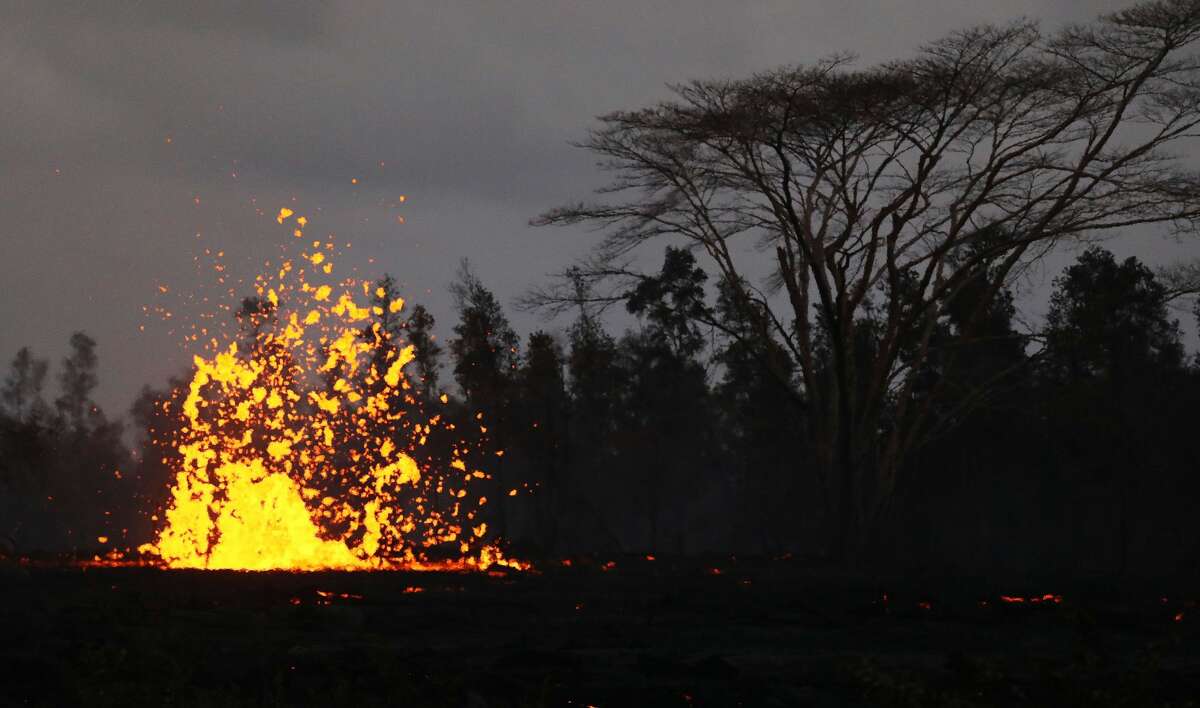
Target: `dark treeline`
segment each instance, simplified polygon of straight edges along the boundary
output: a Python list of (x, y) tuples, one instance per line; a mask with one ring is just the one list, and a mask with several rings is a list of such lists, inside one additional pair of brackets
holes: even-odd
[(110, 420), (91, 397), (99, 379), (95, 340), (79, 331), (70, 338), (70, 351), (56, 371), (59, 395), (48, 403), (45, 387), (50, 370), (48, 362), (35, 356), (27, 347), (17, 352), (0, 389), (0, 537), (4, 546), (41, 550), (52, 549), (97, 548), (99, 538), (112, 536), (113, 510), (129, 511), (132, 499), (127, 499), (130, 456), (122, 441), (122, 423)]
[[(452, 287), (458, 318), (445, 345), (434, 333), (434, 318), (419, 304), (397, 314), (380, 307), (380, 324), (416, 345), (416, 358), (407, 371), (426, 410), (448, 392), (444, 413), (459, 426), (487, 428), (474, 464), (492, 472), (488, 518), (494, 530), (531, 557), (587, 552), (690, 553), (716, 551), (818, 558), (828, 555), (833, 498), (811, 451), (796, 434), (814, 411), (785, 353), (731, 305), (727, 285), (713, 282), (688, 251), (668, 247), (661, 268), (612, 298), (637, 318), (636, 326), (614, 336), (584, 298), (565, 332), (517, 334), (496, 297), (465, 263)], [(1144, 265), (1093, 246), (1057, 279), (1044, 326), (1037, 335), (1018, 333), (1013, 296), (1004, 289), (988, 302), (985, 331), (960, 341), (956, 318), (974, 309), (968, 295), (940, 325), (923, 374), (947, 422), (906, 463), (903, 474), (912, 475), (868, 544), (864, 559), (939, 572), (1065, 572), (1087, 574), (1162, 574), (1193, 566), (1200, 557), (1200, 523), (1193, 512), (1200, 450), (1191, 413), (1200, 405), (1200, 365), (1187, 357), (1180, 329), (1167, 306), (1171, 294)], [(129, 414), (137, 433), (134, 451), (123, 446), (121, 424), (111, 421), (90, 398), (98, 378), (95, 341), (78, 333), (56, 373), (59, 395), (48, 403), (49, 364), (23, 348), (4, 379), (0, 435), (3, 532), (19, 550), (78, 550), (134, 546), (150, 537), (173, 477), (171, 401), (183, 391), (183, 378), (160, 390), (145, 389)], [(444, 464), (451, 440), (431, 440), (423, 464)], [(860, 348), (875, 347), (869, 309), (862, 320)], [(395, 297), (395, 282), (383, 279), (384, 302)], [(935, 352), (957, 351), (951, 366), (944, 366)]]
[[(1019, 332), (1013, 295), (1003, 287), (992, 297), (982, 279), (961, 297), (935, 333), (915, 396), (936, 395), (940, 425), (903, 465), (904, 483), (866, 544), (861, 559), (944, 572), (1062, 572), (1074, 574), (1153, 574), (1183, 571), (1200, 558), (1200, 526), (1191, 510), (1200, 485), (1192, 472), (1200, 456), (1190, 413), (1200, 401), (1200, 368), (1187, 358), (1178, 322), (1168, 306), (1173, 294), (1136, 258), (1119, 261), (1107, 251), (1093, 246), (1056, 280), (1046, 321), (1036, 334)], [(469, 407), (503, 414), (497, 423), (509, 467), (536, 487), (532, 495), (509, 506), (521, 523), (509, 536), (551, 554), (590, 550), (662, 553), (722, 551), (828, 557), (838, 510), (812, 450), (797, 433), (816, 412), (783, 348), (730, 303), (729, 288), (708, 278), (689, 251), (668, 247), (660, 269), (613, 298), (637, 317), (638, 325), (615, 337), (585, 305), (561, 339), (536, 331), (521, 346), (490, 294), (469, 272), (459, 312), (491, 335), (472, 346), (459, 325), (450, 361)], [(858, 322), (862, 351), (878, 345), (870, 307)], [(962, 338), (963, 321), (979, 306), (986, 310), (983, 327)]]

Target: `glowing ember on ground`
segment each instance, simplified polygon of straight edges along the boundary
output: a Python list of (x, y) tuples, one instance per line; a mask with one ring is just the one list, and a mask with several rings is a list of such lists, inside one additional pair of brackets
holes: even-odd
[(1022, 596), (1013, 596), (1001, 595), (1000, 600), (1005, 603), (1010, 604), (1022, 604), (1026, 603), (1033, 604), (1048, 603), (1061, 604), (1062, 600), (1062, 595), (1047, 594), (1040, 596), (1035, 596), (1027, 598)]
[[(309, 249), (255, 280), (256, 299), (243, 306), (241, 340), (213, 346), (209, 356), (195, 356), (192, 377), (178, 410), (168, 410), (182, 422), (170, 442), (181, 458), (158, 537), (138, 550), (172, 568), (261, 570), (376, 569), (480, 569), (498, 565), (520, 569), (528, 565), (504, 557), (478, 514), (484, 498), (469, 491), (474, 481), (490, 479), (486, 472), (469, 468), (466, 455), (478, 441), (459, 439), (447, 453), (443, 470), (416, 460), (434, 429), (454, 430), (437, 414), (429, 415), (403, 372), (415, 351), (380, 322), (401, 317), (403, 300), (370, 283), (332, 278), (334, 244), (313, 240)], [(307, 219), (284, 207), (275, 219), (302, 238)], [(443, 550), (435, 561), (428, 553), (435, 545)]]

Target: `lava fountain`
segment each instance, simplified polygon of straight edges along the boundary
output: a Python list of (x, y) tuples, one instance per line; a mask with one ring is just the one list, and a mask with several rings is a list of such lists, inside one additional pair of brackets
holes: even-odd
[[(207, 356), (195, 355), (191, 379), (170, 413), (179, 422), (169, 440), (180, 461), (155, 538), (138, 552), (171, 568), (270, 570), (486, 569), (493, 564), (522, 569), (528, 565), (505, 557), (480, 516), (487, 499), (470, 489), (490, 476), (466, 463), (481, 441), (463, 436), (440, 415), (425, 411), (440, 404), (420, 396), (404, 374), (415, 353), (397, 328), (405, 301), (371, 282), (333, 278), (334, 244), (303, 240), (306, 219), (282, 208), (276, 220), (289, 226), (305, 250), (255, 279), (255, 296), (242, 303), (240, 335), (225, 344), (212, 340)], [(453, 443), (439, 455), (419, 454), (436, 430)]]

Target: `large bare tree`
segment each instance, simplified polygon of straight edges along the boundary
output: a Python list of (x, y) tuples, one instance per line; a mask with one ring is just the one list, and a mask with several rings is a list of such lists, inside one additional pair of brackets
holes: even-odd
[[(982, 279), (990, 290), (955, 334), (968, 338), (997, 292), (1062, 241), (1150, 223), (1192, 233), (1200, 216), (1200, 176), (1183, 168), (1171, 150), (1195, 136), (1200, 117), (1200, 61), (1191, 51), (1200, 31), (1200, 0), (1158, 0), (1049, 33), (1030, 21), (968, 29), (921, 48), (914, 58), (856, 70), (846, 56), (733, 81), (700, 81), (673, 87), (675, 98), (646, 109), (608, 114), (583, 143), (615, 177), (599, 202), (549, 210), (535, 224), (592, 224), (606, 234), (593, 257), (569, 272), (574, 280), (622, 273), (633, 249), (657, 237), (679, 237), (706, 253), (762, 335), (777, 338), (797, 363), (810, 413), (804, 434), (819, 456), (819, 473), (832, 491), (832, 549), (849, 555), (859, 548), (896, 492), (904, 458), (947, 412), (933, 405), (937, 392), (919, 389), (920, 374), (952, 304)], [(773, 276), (757, 288), (747, 278), (766, 254)], [(860, 343), (866, 313), (870, 312), (872, 344), (865, 354)], [(552, 288), (532, 298), (547, 304), (558, 297)], [(737, 245), (748, 237), (758, 249)]]

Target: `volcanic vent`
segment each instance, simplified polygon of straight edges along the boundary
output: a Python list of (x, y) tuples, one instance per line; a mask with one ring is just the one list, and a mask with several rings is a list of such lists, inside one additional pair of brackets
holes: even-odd
[[(180, 422), (168, 443), (180, 460), (156, 537), (138, 551), (170, 567), (250, 570), (387, 569), (394, 568), (485, 569), (494, 564), (520, 568), (525, 564), (504, 557), (480, 516), (488, 498), (471, 490), (490, 476), (466, 463), (484, 431), (460, 431), (434, 411), (440, 401), (423, 401), (405, 377), (405, 367), (413, 358), (413, 348), (384, 323), (402, 316), (405, 301), (378, 284), (334, 276), (334, 244), (305, 238), (306, 218), (281, 208), (276, 221), (288, 224), (304, 250), (255, 279), (255, 296), (242, 304), (240, 336), (224, 344), (212, 339), (207, 354), (195, 356), (191, 378), (170, 412)], [(432, 456), (424, 448), (437, 430), (439, 440), (452, 440), (450, 448)]]

